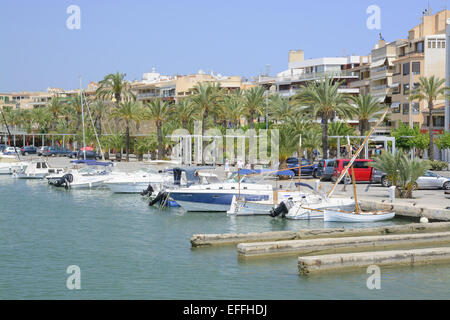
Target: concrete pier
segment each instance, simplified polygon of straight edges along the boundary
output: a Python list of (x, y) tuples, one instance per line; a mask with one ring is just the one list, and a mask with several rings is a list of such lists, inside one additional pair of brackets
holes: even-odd
[(237, 250), (240, 257), (246, 258), (279, 255), (302, 255), (358, 252), (378, 250), (416, 248), (422, 246), (437, 246), (450, 243), (450, 232), (440, 232), (438, 233), (406, 234), (377, 236), (369, 236), (334, 238), (315, 239), (307, 240), (297, 240), (255, 243), (242, 243), (237, 246)]
[(394, 203), (369, 200), (359, 200), (360, 205), (362, 210), (367, 211), (391, 211), (395, 212), (397, 216), (401, 216), (418, 218), (425, 217), (431, 220), (446, 221), (450, 221), (450, 210), (443, 209), (427, 208), (423, 206), (415, 206), (411, 204), (407, 203)]
[(272, 241), (308, 239), (331, 238), (376, 235), (400, 234), (415, 233), (439, 232), (450, 231), (450, 222), (443, 222), (441, 223), (434, 223), (424, 224), (418, 223), (402, 225), (397, 225), (380, 227), (353, 229), (338, 228), (330, 229), (302, 229), (297, 232), (293, 231), (266, 232), (260, 233), (236, 234), (205, 234), (193, 235), (190, 240), (192, 247), (211, 246), (223, 246), (236, 245), (242, 243)]
[(385, 251), (357, 253), (337, 254), (324, 255), (320, 256), (298, 257), (298, 269), (300, 274), (304, 275), (326, 271), (346, 271), (358, 268), (365, 268), (371, 265), (383, 266), (388, 265), (400, 266), (405, 265), (415, 265), (433, 263), (446, 263), (450, 262), (450, 247), (444, 247), (440, 248), (433, 248), (406, 250)]

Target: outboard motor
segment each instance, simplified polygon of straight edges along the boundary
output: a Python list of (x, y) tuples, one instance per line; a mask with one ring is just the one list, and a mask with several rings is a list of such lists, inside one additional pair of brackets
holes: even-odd
[(151, 201), (149, 202), (149, 206), (152, 206), (157, 203), (161, 204), (165, 204), (166, 203), (169, 196), (168, 192), (160, 191), (156, 197)]
[(73, 181), (73, 175), (69, 173), (70, 174), (65, 174), (62, 178), (58, 179), (53, 185), (57, 187), (62, 187), (63, 185), (66, 190), (69, 188), (70, 183), (74, 182)]
[(154, 191), (154, 190), (150, 184), (149, 184), (148, 188), (144, 190), (140, 193), (142, 196), (146, 196), (146, 195), (150, 196)]
[(271, 209), (270, 214), (271, 217), (276, 217), (280, 215), (283, 217), (281, 218), (285, 218), (289, 211), (294, 205), (293, 201), (290, 199), (286, 200), (288, 201), (284, 201), (280, 203), (277, 207)]

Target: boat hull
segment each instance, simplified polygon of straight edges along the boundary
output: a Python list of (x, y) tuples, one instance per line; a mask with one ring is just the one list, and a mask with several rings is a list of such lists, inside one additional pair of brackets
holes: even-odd
[[(178, 203), (185, 211), (210, 212), (227, 212), (230, 208), (233, 198), (233, 196), (238, 197), (239, 193), (203, 193), (175, 192), (170, 193), (170, 197)], [(263, 192), (258, 192), (258, 194), (240, 194), (241, 199), (245, 199), (249, 201), (260, 201), (269, 200), (270, 195)]]
[(149, 183), (148, 182), (142, 183), (105, 183), (105, 186), (109, 188), (113, 193), (130, 194), (138, 194), (144, 191), (148, 187)]
[(294, 220), (303, 220), (324, 219), (324, 210), (344, 210), (351, 211), (355, 210), (355, 204), (354, 200), (332, 198), (334, 199), (325, 200), (317, 203), (313, 203), (297, 204), (289, 210), (289, 212), (286, 216), (286, 218)]
[(395, 213), (391, 212), (387, 212), (365, 213), (357, 214), (349, 212), (343, 212), (332, 210), (324, 210), (324, 222), (346, 222), (350, 223), (367, 222), (375, 222), (389, 220), (395, 217)]

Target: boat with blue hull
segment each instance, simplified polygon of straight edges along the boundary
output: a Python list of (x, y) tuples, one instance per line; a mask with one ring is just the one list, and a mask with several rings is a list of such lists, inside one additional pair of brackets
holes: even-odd
[[(256, 183), (252, 183), (245, 177), (241, 177), (240, 174), (233, 176), (225, 182), (221, 182), (215, 177), (210, 177), (199, 174), (199, 170), (211, 169), (210, 167), (202, 168), (191, 167), (187, 168), (173, 168), (174, 174), (175, 187), (170, 189), (166, 190), (171, 199), (175, 200), (185, 211), (208, 212), (227, 212), (235, 196), (245, 201), (258, 202), (271, 201), (273, 196), (273, 188), (271, 184)], [(175, 188), (180, 185), (182, 171), (186, 176), (186, 187)]]

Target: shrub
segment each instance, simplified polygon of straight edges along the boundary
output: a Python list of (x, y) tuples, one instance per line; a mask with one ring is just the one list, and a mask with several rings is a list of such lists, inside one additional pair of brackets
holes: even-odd
[(434, 161), (428, 160), (426, 161), (430, 168), (430, 170), (435, 171), (440, 171), (447, 170), (448, 166), (448, 163), (444, 161), (432, 160)]

